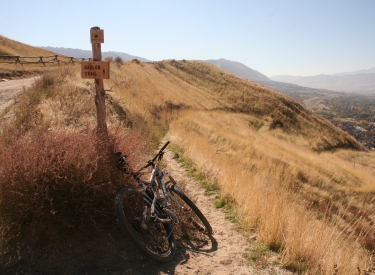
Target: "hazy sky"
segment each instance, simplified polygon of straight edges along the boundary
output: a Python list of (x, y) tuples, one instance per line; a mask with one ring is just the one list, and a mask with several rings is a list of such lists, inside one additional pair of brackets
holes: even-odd
[(132, 0), (103, 1), (69, 0), (56, 1), (36, 0), (1, 0), (0, 34), (14, 40), (34, 46), (51, 46), (91, 50), (90, 35), (90, 27), (97, 26), (104, 30), (105, 42), (102, 46), (102, 51), (118, 51), (156, 61), (166, 59), (206, 60), (223, 58), (241, 63), (268, 76), (284, 74), (293, 75), (304, 75), (327, 74), (366, 69), (375, 67), (375, 0), (201, 0), (156, 0), (152, 1)]

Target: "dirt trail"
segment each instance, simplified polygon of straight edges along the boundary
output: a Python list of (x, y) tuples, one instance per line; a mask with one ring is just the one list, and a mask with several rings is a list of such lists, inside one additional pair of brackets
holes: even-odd
[[(13, 99), (17, 97), (22, 91), (23, 93), (23, 87), (28, 87), (38, 78), (40, 77), (37, 76), (35, 77), (15, 80), (3, 81), (0, 82), (0, 115), (2, 114), (5, 109), (13, 103)], [(2, 121), (7, 119), (12, 116), (11, 115), (10, 113), (8, 114), (0, 120)]]
[(186, 262), (182, 262), (175, 266), (175, 274), (216, 274), (221, 275), (236, 274), (293, 274), (269, 263), (268, 268), (260, 269), (254, 268), (244, 256), (246, 252), (246, 248), (251, 248), (254, 244), (249, 243), (243, 235), (234, 230), (232, 223), (225, 218), (225, 214), (221, 210), (214, 207), (214, 195), (207, 196), (203, 190), (196, 181), (186, 175), (186, 171), (173, 157), (173, 153), (169, 151), (164, 156), (167, 163), (168, 170), (175, 179), (177, 181), (183, 185), (186, 192), (189, 195), (209, 221), (214, 231), (213, 237), (216, 240), (205, 247), (209, 252), (201, 252), (190, 250), (185, 251), (184, 257), (188, 259)]

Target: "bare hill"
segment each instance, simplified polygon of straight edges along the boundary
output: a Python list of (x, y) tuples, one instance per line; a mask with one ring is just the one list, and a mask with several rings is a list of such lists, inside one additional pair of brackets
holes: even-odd
[(143, 91), (136, 97), (143, 98), (147, 102), (161, 102), (158, 108), (167, 108), (173, 106), (184, 108), (225, 110), (229, 112), (248, 114), (258, 119), (271, 118), (270, 129), (280, 129), (286, 133), (296, 135), (302, 135), (314, 150), (327, 150), (347, 147), (359, 149), (364, 148), (359, 143), (324, 119), (307, 110), (294, 100), (280, 93), (271, 90), (260, 85), (228, 73), (213, 65), (202, 61), (180, 61), (170, 60), (160, 62), (136, 64), (130, 63), (123, 67), (121, 74), (132, 84), (120, 84), (116, 89), (125, 89), (134, 94), (133, 89)]
[(43, 56), (55, 54), (51, 51), (45, 50), (46, 49), (41, 49), (13, 40), (10, 39), (0, 35), (0, 55), (4, 55), (25, 56)]
[(208, 62), (215, 65), (220, 68), (224, 70), (254, 82), (267, 81), (273, 81), (266, 76), (258, 71), (254, 70), (239, 62), (232, 61), (228, 60), (221, 58), (223, 59), (213, 60), (205, 60)]

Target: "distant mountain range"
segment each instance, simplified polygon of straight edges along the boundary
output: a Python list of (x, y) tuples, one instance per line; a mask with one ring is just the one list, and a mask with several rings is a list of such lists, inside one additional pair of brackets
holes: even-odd
[(365, 70), (361, 70), (350, 72), (337, 73), (334, 75), (349, 75), (364, 74), (375, 74), (375, 67), (370, 69)]
[(224, 70), (232, 73), (236, 75), (247, 79), (255, 82), (260, 81), (272, 81), (272, 80), (263, 74), (258, 71), (252, 69), (248, 67), (241, 63), (233, 61), (231, 61), (221, 58), (223, 59), (213, 60), (205, 60), (205, 61), (215, 65), (220, 68)]
[(296, 84), (297, 85), (319, 89), (326, 89), (338, 91), (353, 92), (371, 93), (375, 93), (375, 67), (370, 69), (351, 72), (340, 73), (329, 75), (301, 76), (295, 76), (283, 75), (273, 76), (270, 78), (274, 81)]
[[(79, 58), (91, 58), (92, 56), (92, 51), (90, 50), (85, 50), (69, 48), (57, 47), (53, 47), (47, 46), (49, 47), (39, 47), (39, 48), (53, 52), (70, 57)], [(121, 57), (124, 62), (129, 61), (135, 58), (143, 62), (147, 62), (151, 61), (141, 57), (130, 55), (126, 53), (112, 51), (108, 51), (106, 52), (102, 52), (102, 58), (111, 57), (115, 58), (117, 57)]]
[[(320, 89), (324, 89), (336, 91), (354, 92), (375, 93), (375, 67), (367, 70), (340, 73), (329, 75), (299, 76), (279, 75), (269, 78), (258, 71), (254, 70), (239, 62), (227, 60), (222, 58), (223, 59), (212, 60), (214, 59), (204, 60), (224, 70), (236, 75), (258, 83), (264, 84), (268, 83), (271, 86), (279, 87), (279, 89), (284, 90), (290, 88), (289, 84), (293, 84), (305, 87)], [(88, 58), (92, 57), (92, 52), (93, 51), (59, 47), (39, 47), (39, 48), (67, 56), (79, 58)], [(121, 57), (125, 61), (129, 61), (135, 58), (143, 62), (150, 62), (151, 60), (144, 58), (127, 54), (121, 52), (110, 51), (101, 53), (103, 58), (111, 56), (114, 57)], [(273, 85), (271, 81), (278, 81), (277, 85)], [(281, 83), (289, 83), (282, 88), (280, 88), (284, 85)]]
[[(225, 59), (219, 59), (217, 60), (205, 60), (205, 61), (215, 65), (220, 68), (236, 75), (247, 79), (253, 81), (272, 81), (271, 79), (257, 71), (250, 68), (241, 63), (227, 60)], [(81, 58), (92, 58), (92, 50), (85, 50), (69, 48), (57, 47), (49, 47), (39, 47), (39, 48), (53, 52), (70, 57)], [(151, 60), (144, 58), (127, 54), (127, 53), (110, 51), (106, 52), (102, 52), (102, 58), (112, 56), (113, 58), (120, 57), (126, 62), (131, 60), (135, 58), (143, 62), (150, 62)]]

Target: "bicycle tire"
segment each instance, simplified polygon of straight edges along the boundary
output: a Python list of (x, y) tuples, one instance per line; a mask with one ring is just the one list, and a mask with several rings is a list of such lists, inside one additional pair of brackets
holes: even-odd
[(168, 194), (172, 203), (173, 210), (174, 210), (186, 218), (187, 217), (191, 224), (199, 231), (206, 235), (211, 236), (213, 232), (212, 228), (210, 224), (206, 218), (200, 210), (191, 200), (180, 187), (178, 188), (174, 185), (167, 183), (168, 189)]
[[(170, 261), (173, 258), (176, 251), (174, 237), (172, 233), (172, 230), (169, 224), (162, 223), (151, 217), (145, 218), (145, 208), (151, 206), (152, 200), (142, 192), (138, 192), (135, 188), (127, 186), (118, 191), (115, 202), (117, 216), (120, 223), (132, 242), (150, 259), (156, 262), (162, 263)], [(158, 207), (155, 208), (156, 214), (163, 215), (163, 211)]]

